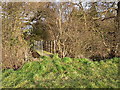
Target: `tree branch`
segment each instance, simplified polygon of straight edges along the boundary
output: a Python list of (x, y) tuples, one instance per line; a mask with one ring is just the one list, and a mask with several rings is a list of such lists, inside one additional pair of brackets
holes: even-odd
[(111, 17), (107, 17), (101, 20), (102, 21), (109, 19), (116, 18), (116, 16), (109, 16)]
[(93, 18), (93, 20), (99, 20), (103, 21), (109, 19), (116, 18), (116, 16), (109, 16), (111, 17), (107, 17), (102, 19), (100, 17), (96, 18)]

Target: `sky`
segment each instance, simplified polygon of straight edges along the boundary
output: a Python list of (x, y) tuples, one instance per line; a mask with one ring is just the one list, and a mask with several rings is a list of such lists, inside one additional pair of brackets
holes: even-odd
[(54, 1), (61, 2), (69, 2), (80, 1), (84, 2), (82, 1), (86, 2), (84, 1), (89, 2), (95, 2), (99, 1), (104, 2), (116, 2), (120, 1), (120, 0), (0, 0), (2, 2), (56, 2)]

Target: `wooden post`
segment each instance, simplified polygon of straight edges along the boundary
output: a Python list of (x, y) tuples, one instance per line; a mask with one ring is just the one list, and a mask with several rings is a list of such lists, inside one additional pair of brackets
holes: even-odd
[(43, 56), (43, 41), (41, 39), (40, 44), (40, 49), (42, 50), (40, 50)]
[(56, 46), (56, 40), (53, 41), (54, 51), (54, 55), (56, 52), (56, 48), (55, 50)]
[(51, 48), (50, 54), (51, 53), (53, 53), (53, 47), (52, 49), (53, 44), (52, 46), (53, 42), (53, 41), (50, 42)]
[(45, 49), (47, 52), (47, 41), (45, 41)]

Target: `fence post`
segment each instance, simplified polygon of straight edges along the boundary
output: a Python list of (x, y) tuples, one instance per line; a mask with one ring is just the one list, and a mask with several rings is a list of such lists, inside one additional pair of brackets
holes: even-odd
[(54, 45), (54, 55), (56, 52), (56, 48), (55, 50), (56, 46), (56, 41), (55, 39), (53, 43)]

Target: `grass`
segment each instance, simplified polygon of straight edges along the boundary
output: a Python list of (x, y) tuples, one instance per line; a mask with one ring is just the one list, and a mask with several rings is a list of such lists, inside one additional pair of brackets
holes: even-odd
[(7, 69), (2, 71), (2, 88), (119, 88), (118, 83), (119, 82), (118, 77), (118, 66), (120, 58), (115, 58), (103, 61), (103, 60), (99, 62), (95, 61), (94, 62), (87, 59), (78, 59), (66, 57), (62, 59), (60, 58), (56, 55), (55, 54), (53, 58), (47, 57), (41, 57), (42, 61), (34, 61), (24, 64), (22, 68), (15, 71), (12, 69)]

